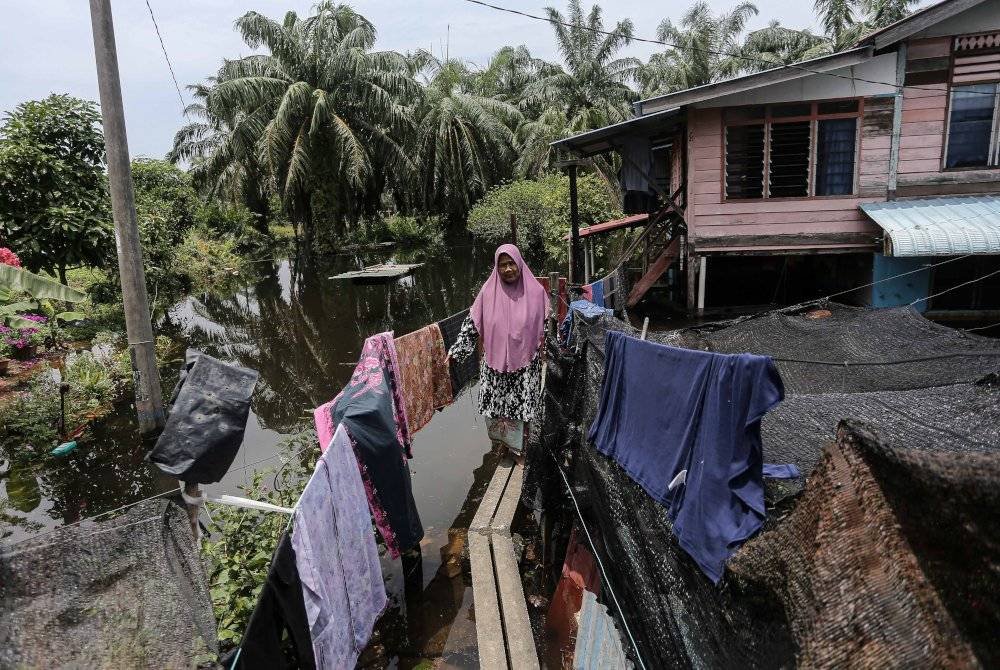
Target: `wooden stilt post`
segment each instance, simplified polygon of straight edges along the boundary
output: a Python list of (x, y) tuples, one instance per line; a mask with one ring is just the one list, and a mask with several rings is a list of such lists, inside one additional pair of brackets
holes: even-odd
[(703, 313), (705, 308), (705, 301), (707, 269), (707, 257), (703, 255), (700, 259), (698, 275), (698, 298), (697, 302), (699, 314)]
[(553, 272), (549, 274), (549, 286), (551, 306), (553, 311), (553, 317), (550, 322), (550, 335), (555, 337), (558, 331), (559, 297), (559, 272)]
[(570, 213), (571, 225), (571, 252), (569, 282), (574, 284), (579, 282), (581, 266), (580, 259), (579, 216), (578, 205), (577, 174), (577, 164), (573, 163), (568, 166), (569, 174)]

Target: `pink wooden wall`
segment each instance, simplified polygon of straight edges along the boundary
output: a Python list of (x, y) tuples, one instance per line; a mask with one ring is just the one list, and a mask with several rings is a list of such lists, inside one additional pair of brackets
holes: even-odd
[[(698, 109), (689, 112), (688, 222), (689, 238), (697, 252), (710, 251), (772, 250), (806, 248), (833, 249), (860, 245), (859, 238), (878, 235), (878, 228), (864, 217), (858, 208), (859, 202), (885, 199), (891, 127), (891, 97), (866, 103), (862, 124), (859, 173), (860, 194), (868, 197), (809, 198), (725, 201), (723, 190), (723, 130), (721, 109)], [(873, 125), (868, 120), (877, 114), (878, 123)]]
[(943, 170), (946, 122), (948, 111), (948, 84), (939, 82), (948, 78), (948, 59), (951, 54), (952, 37), (910, 40), (907, 51), (907, 76), (909, 85), (913, 73), (927, 69), (920, 63), (939, 62), (944, 69), (936, 82), (928, 83), (920, 80), (904, 89), (897, 196), (926, 196), (1000, 191), (1000, 170)]

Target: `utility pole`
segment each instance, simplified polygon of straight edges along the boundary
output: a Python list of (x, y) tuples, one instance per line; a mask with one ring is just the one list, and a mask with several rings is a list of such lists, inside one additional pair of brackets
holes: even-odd
[(162, 428), (165, 420), (141, 251), (127, 141), (113, 22), (110, 0), (90, 0), (90, 6), (107, 160), (110, 191), (128, 340), (132, 364), (136, 406), (140, 434), (147, 435)]

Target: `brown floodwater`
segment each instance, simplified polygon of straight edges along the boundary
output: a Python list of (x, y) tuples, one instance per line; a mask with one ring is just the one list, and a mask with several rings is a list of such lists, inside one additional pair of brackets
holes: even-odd
[[(157, 327), (210, 354), (260, 371), (243, 446), (227, 476), (208, 492), (238, 494), (255, 470), (273, 470), (278, 463), (279, 445), (285, 437), (309, 425), (312, 409), (333, 397), (348, 379), (366, 336), (390, 329), (401, 335), (467, 308), (492, 265), (491, 251), (460, 243), (421, 251), (339, 256), (307, 265), (293, 259), (261, 263), (254, 280), (225, 295), (190, 296), (173, 307)], [(464, 534), (496, 464), (481, 418), (475, 413), (472, 393), (467, 392), (415, 436), (411, 466), (414, 496), (427, 534), (418, 551), (399, 561), (382, 560), (391, 605), (362, 661), (375, 666), (410, 668), (427, 659), (442, 667), (478, 667), (470, 579), (461, 562)], [(0, 513), (0, 527), (9, 542), (175, 488), (178, 483), (146, 464), (130, 404), (117, 409), (65, 459), (51, 459), (0, 480), (0, 497), (11, 501)], [(359, 285), (328, 279), (333, 274), (387, 260), (426, 263), (411, 276), (389, 284)]]

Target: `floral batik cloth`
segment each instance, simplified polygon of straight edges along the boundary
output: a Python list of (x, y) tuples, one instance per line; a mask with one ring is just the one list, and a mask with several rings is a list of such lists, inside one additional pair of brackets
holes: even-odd
[(316, 427), (323, 451), (328, 448), (336, 426), (342, 423), (351, 441), (376, 525), (393, 559), (416, 544), (423, 538), (423, 530), (413, 497), (410, 473), (405, 451), (409, 436), (404, 412), (398, 391), (400, 387), (397, 374), (395, 349), (391, 333), (383, 333), (367, 339), (350, 382), (334, 400), (315, 410)]
[(400, 366), (401, 393), (410, 435), (426, 425), (433, 417), (435, 411), (450, 404), (453, 399), (447, 356), (441, 331), (436, 323), (396, 339), (395, 345)]
[[(541, 357), (536, 353), (528, 365), (518, 370), (503, 372), (491, 369), (483, 356), (480, 366), (478, 408), (479, 413), (488, 418), (504, 417), (529, 423), (534, 417), (540, 401)], [(480, 336), (470, 315), (465, 321), (455, 343), (449, 352), (454, 360), (459, 363), (474, 355)]]
[(494, 442), (506, 447), (514, 453), (519, 454), (523, 452), (523, 448), (525, 428), (525, 422), (518, 420), (500, 417), (488, 419), (487, 424), (489, 438)]

